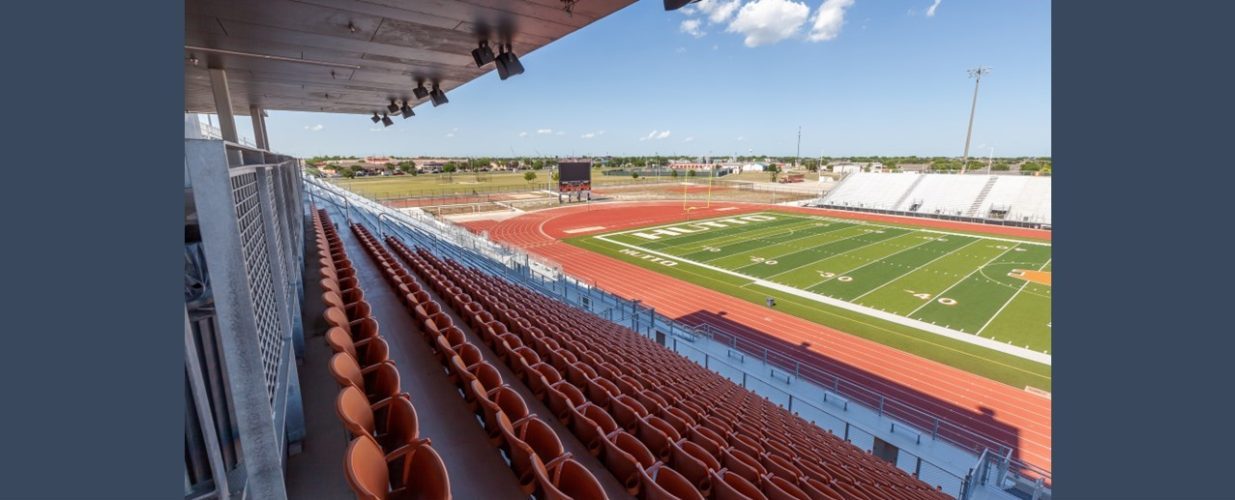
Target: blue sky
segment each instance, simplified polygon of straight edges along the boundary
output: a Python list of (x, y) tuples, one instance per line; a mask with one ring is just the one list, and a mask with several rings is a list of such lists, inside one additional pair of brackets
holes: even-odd
[[(495, 156), (526, 155), (667, 155), (794, 154), (798, 125), (802, 127), (802, 155), (961, 155), (973, 84), (965, 70), (980, 64), (994, 68), (982, 81), (971, 154), (983, 156), (994, 146), (996, 156), (1051, 154), (1050, 2), (1035, 0), (805, 0), (708, 0), (683, 12), (664, 12), (659, 0), (644, 0), (521, 58), (527, 73), (503, 82), (492, 72), (451, 92), (449, 105), (417, 107), (417, 117), (384, 129), (374, 126), (366, 116), (271, 111), (267, 122), (273, 150), (304, 157), (323, 154)], [(238, 119), (242, 135), (249, 135), (247, 118)]]

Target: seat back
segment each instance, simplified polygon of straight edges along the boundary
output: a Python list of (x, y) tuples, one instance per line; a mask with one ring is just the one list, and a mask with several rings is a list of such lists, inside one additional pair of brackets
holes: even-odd
[(375, 439), (368, 435), (362, 435), (352, 440), (348, 448), (345, 461), (346, 476), (350, 486), (359, 500), (376, 500), (385, 499), (389, 493), (389, 473), (385, 455)]
[(412, 497), (422, 500), (451, 500), (452, 497), (448, 472), (441, 458), (433, 448), (426, 444), (422, 444), (415, 449), (410, 458), (410, 462), (404, 466), (405, 476), (409, 482), (406, 486)]
[(681, 474), (661, 463), (657, 464), (641, 472), (641, 490), (644, 500), (704, 500), (703, 496), (689, 480)]
[(711, 476), (714, 500), (768, 500), (766, 496), (752, 483), (739, 475), (727, 470), (718, 471), (714, 471)]
[(780, 477), (768, 475), (763, 478), (763, 490), (770, 500), (812, 500), (810, 496), (803, 490), (791, 482)]
[(336, 408), (339, 418), (354, 437), (365, 435), (372, 435), (375, 431), (375, 418), (368, 400), (364, 393), (354, 386), (349, 385), (340, 391), (336, 401)]

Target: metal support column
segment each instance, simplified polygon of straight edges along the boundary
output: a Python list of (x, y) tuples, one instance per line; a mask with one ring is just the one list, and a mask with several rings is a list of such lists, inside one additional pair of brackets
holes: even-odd
[(250, 105), (250, 115), (257, 148), (263, 150), (270, 150), (269, 146), (267, 142), (265, 129), (264, 114), (263, 110), (259, 107), (255, 105)]

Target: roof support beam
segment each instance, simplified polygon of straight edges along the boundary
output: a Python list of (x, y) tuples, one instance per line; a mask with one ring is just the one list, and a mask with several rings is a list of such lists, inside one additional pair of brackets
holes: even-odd
[(223, 140), (234, 143), (239, 143), (237, 130), (232, 109), (230, 92), (227, 82), (226, 71), (222, 69), (213, 68), (209, 69), (211, 86), (216, 112), (219, 118), (221, 132)]
[(262, 109), (255, 105), (250, 105), (250, 115), (257, 148), (269, 151), (270, 149), (265, 127), (264, 113)]

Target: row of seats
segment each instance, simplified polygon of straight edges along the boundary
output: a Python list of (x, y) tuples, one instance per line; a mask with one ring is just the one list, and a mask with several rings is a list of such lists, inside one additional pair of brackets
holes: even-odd
[(950, 497), (896, 468), (696, 364), (620, 326), (595, 317), (527, 289), (449, 261), (440, 261), (423, 249), (412, 252), (392, 238), (388, 242), (409, 260), (428, 263), (416, 267), (417, 272), (465, 317), (474, 316), (486, 341), (521, 365), (538, 397), (542, 394), (550, 408), (632, 492), (646, 498), (664, 498), (941, 499)]
[[(491, 443), (505, 454), (525, 493), (548, 499), (607, 499), (606, 495), (596, 478), (567, 452), (558, 436), (549, 425), (529, 409), (522, 396), (505, 382), (497, 368), (485, 360), (479, 347), (469, 342), (464, 333), (396, 259), (363, 226), (353, 225), (352, 230), (369, 255), (383, 271), (390, 286), (396, 290), (409, 312), (421, 326), (420, 330), (424, 341), (433, 349), (447, 376), (455, 385), (484, 428)], [(530, 369), (513, 362), (522, 357), (507, 351), (498, 351), (498, 360), (507, 364), (521, 377)], [(453, 305), (465, 311), (471, 304), (456, 300)]]
[(413, 498), (429, 500), (447, 500), (451, 498), (449, 477), (441, 458), (433, 448), (429, 439), (420, 436), (417, 413), (409, 395), (401, 390), (397, 368), (389, 358), (389, 347), (382, 337), (356, 277), (356, 272), (326, 211), (315, 210), (313, 217), (320, 259), (322, 298), (325, 305), (324, 318), (330, 327), (325, 336), (334, 353), (330, 361), (330, 371), (341, 387), (336, 403), (338, 415), (353, 438), (346, 451), (345, 470), (350, 487), (359, 499)]

